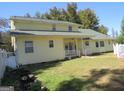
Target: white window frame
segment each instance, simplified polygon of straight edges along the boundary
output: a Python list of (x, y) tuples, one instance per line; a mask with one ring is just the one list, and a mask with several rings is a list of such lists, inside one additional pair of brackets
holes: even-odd
[(89, 41), (85, 41), (85, 46), (89, 46)]
[(54, 41), (53, 40), (49, 40), (49, 48), (54, 48)]
[[(104, 41), (100, 41), (100, 47), (104, 47), (105, 45)], [(103, 44), (104, 45), (101, 44), (102, 42)]]
[(52, 25), (52, 30), (55, 31), (56, 31), (56, 25)]
[(71, 27), (73, 26), (68, 26), (68, 31), (71, 32), (73, 28)]
[(33, 53), (34, 52), (33, 41), (25, 41), (25, 53)]
[(99, 48), (99, 42), (97, 40), (95, 43), (96, 48)]

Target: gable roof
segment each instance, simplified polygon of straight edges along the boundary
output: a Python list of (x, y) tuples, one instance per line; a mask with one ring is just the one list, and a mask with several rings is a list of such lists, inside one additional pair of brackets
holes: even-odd
[(93, 30), (89, 29), (79, 29), (80, 32), (84, 34), (90, 35), (94, 35), (95, 36), (90, 38), (93, 39), (95, 40), (96, 39), (115, 39), (111, 37), (111, 36), (103, 34)]
[(52, 20), (47, 19), (43, 19), (32, 17), (28, 18), (30, 17), (17, 16), (12, 16), (11, 15), (10, 20), (20, 20), (31, 21), (42, 22), (52, 24), (64, 24), (73, 25), (82, 26), (79, 24), (66, 21)]

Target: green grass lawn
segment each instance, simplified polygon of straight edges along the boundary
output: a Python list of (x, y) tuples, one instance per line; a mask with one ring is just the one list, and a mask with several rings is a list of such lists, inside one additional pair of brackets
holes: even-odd
[(38, 81), (39, 80), (50, 90), (124, 90), (124, 59), (119, 59), (111, 53), (103, 53), (105, 54), (95, 56), (83, 57), (65, 61), (53, 62), (39, 64), (35, 64), (26, 66), (27, 70), (28, 69), (38, 77)]
[(70, 60), (51, 63), (46, 63), (33, 65), (29, 65), (27, 66), (29, 70), (35, 74), (38, 78), (38, 80), (42, 81), (45, 86), (50, 90), (124, 90), (124, 59), (119, 59), (111, 53), (106, 53), (104, 54), (95, 56), (83, 57)]

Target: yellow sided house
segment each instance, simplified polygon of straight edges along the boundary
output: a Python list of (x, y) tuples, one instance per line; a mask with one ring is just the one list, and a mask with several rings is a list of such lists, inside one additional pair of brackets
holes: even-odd
[[(106, 35), (104, 35), (108, 37), (108, 39), (104, 38), (105, 39), (92, 39), (96, 37), (93, 33), (89, 33), (90, 29), (79, 29), (80, 25), (75, 23), (67, 22), (63, 21), (49, 20), (44, 19), (30, 18), (13, 16), (13, 17), (10, 18), (11, 24), (11, 33), (12, 45), (13, 45), (16, 56), (16, 60), (18, 64), (19, 65), (23, 65), (36, 63), (45, 62), (51, 61), (64, 59), (66, 58), (77, 57), (86, 54), (92, 54), (98, 52), (103, 52), (112, 51), (112, 43), (113, 39)], [(105, 48), (100, 48), (100, 46), (96, 48), (96, 40), (98, 43), (98, 45), (101, 44), (101, 41), (105, 42), (104, 45)], [(91, 48), (92, 51), (88, 52), (89, 50), (87, 49)], [(111, 42), (110, 45), (106, 45), (110, 42)], [(93, 44), (90, 45), (90, 43), (95, 43)], [(88, 30), (88, 33), (84, 33), (87, 32)], [(88, 44), (87, 42), (89, 42), (89, 45)]]
[(114, 38), (113, 38), (109, 36), (98, 32), (90, 29), (80, 29), (78, 30), (84, 34), (90, 35), (94, 35), (94, 37), (84, 38), (82, 40), (82, 54), (85, 55), (90, 55), (104, 52), (108, 52), (113, 51), (113, 48)]

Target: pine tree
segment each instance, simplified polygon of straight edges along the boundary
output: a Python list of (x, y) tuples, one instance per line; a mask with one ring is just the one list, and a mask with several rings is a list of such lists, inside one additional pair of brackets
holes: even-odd
[(112, 27), (112, 37), (115, 38), (115, 31)]
[(108, 30), (108, 28), (103, 25), (100, 25), (98, 28), (98, 32), (105, 34), (107, 34)]
[(30, 18), (32, 16), (28, 13), (27, 13), (23, 16), (26, 17)]
[(99, 21), (98, 17), (97, 17), (95, 12), (92, 10), (88, 8), (89, 9), (81, 10), (79, 11), (78, 14), (81, 21), (82, 27), (82, 28), (87, 29), (99, 30), (98, 29)]
[(58, 9), (55, 7), (54, 7), (50, 9), (50, 13), (49, 13), (52, 19), (55, 20), (60, 20), (61, 18), (60, 17), (61, 13), (60, 9)]
[(75, 3), (68, 3), (67, 8), (67, 20), (74, 23), (79, 23), (79, 18), (77, 12), (77, 4)]
[(36, 19), (37, 18), (41, 18), (41, 15), (39, 11), (38, 10), (35, 14)]
[(121, 35), (124, 36), (124, 19), (123, 17), (121, 24)]

